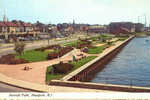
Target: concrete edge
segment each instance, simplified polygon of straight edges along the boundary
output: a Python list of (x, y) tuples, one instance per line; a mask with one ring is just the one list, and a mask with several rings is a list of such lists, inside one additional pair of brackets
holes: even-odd
[[(98, 83), (94, 83), (86, 82), (72, 81), (66, 81), (56, 80), (52, 80), (50, 84), (51, 85), (64, 86), (71, 87), (75, 87), (80, 86), (77, 88), (84, 88), (95, 89), (97, 89), (93, 87), (97, 86), (95, 87), (101, 87), (102, 89), (102, 90), (107, 88), (109, 91), (109, 88), (112, 88), (112, 90), (116, 88), (119, 88), (126, 89), (126, 92), (131, 92), (130, 91), (131, 89), (132, 91), (132, 89), (136, 91), (136, 90), (140, 92), (140, 91), (145, 92), (143, 91), (150, 92), (150, 88), (144, 87), (133, 86), (121, 85), (106, 84)], [(129, 91), (127, 90), (129, 89)]]

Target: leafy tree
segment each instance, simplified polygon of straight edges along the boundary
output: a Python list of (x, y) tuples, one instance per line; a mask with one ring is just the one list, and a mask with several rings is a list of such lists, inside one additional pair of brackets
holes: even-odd
[(26, 45), (24, 42), (15, 42), (15, 48), (14, 49), (16, 52), (17, 53), (21, 56), (25, 48), (25, 44)]

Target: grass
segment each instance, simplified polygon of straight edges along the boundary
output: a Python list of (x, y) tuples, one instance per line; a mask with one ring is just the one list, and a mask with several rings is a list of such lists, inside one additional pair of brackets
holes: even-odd
[(63, 77), (65, 75), (61, 74), (63, 75), (59, 74), (49, 74), (49, 73), (51, 70), (52, 66), (51, 66), (47, 68), (46, 77), (46, 82), (47, 84), (50, 80), (55, 79), (59, 79)]
[(16, 58), (17, 59), (22, 58), (30, 62), (35, 62), (48, 60), (47, 59), (48, 54), (56, 52), (56, 53), (60, 51), (58, 50), (49, 49), (42, 52), (43, 51), (40, 51), (33, 50), (25, 51), (20, 57), (19, 55), (15, 54), (17, 55)]
[(77, 47), (78, 43), (82, 44), (85, 43), (86, 43), (86, 42), (78, 40), (76, 41), (64, 43), (64, 47), (65, 46)]
[(52, 53), (58, 53), (59, 51), (60, 50), (49, 49), (47, 50), (44, 51), (44, 52), (49, 54)]
[(99, 40), (100, 36), (95, 36), (97, 37), (93, 37), (89, 38), (93, 41), (95, 41)]
[(44, 61), (47, 60), (46, 58), (49, 52), (44, 52), (32, 50), (28, 51), (26, 51), (20, 56), (16, 56), (16, 58), (22, 58), (29, 61), (30, 62)]
[(88, 49), (88, 54), (97, 54), (102, 53), (102, 52), (107, 45), (102, 45), (104, 46), (95, 47)]
[(72, 41), (74, 42), (70, 42), (64, 43), (64, 47), (65, 46), (77, 47), (78, 41)]
[(77, 69), (90, 61), (96, 58), (96, 56), (89, 56), (85, 58), (80, 60), (81, 61), (70, 63), (74, 65), (74, 67), (71, 71), (66, 74), (49, 74), (48, 71), (49, 73), (52, 67), (50, 65), (47, 69), (46, 76), (46, 82), (47, 84), (50, 80), (55, 79), (59, 79), (63, 77), (73, 71)]
[(98, 56), (89, 56), (85, 58), (80, 60), (81, 61), (70, 63), (74, 65), (73, 71), (74, 70), (82, 66), (88, 62), (96, 58)]
[(125, 38), (119, 38), (118, 41), (123, 41), (127, 39), (129, 37)]

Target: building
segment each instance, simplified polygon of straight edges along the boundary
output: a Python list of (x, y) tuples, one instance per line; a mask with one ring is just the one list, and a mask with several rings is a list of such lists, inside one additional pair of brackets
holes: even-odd
[(39, 32), (43, 33), (47, 32), (47, 26), (44, 24), (38, 21), (34, 24), (34, 30)]
[(16, 33), (16, 27), (19, 27), (17, 25), (11, 22), (4, 22), (4, 23), (7, 27), (7, 33), (13, 34)]
[(135, 32), (143, 32), (144, 30), (144, 24), (139, 23), (135, 23)]
[(92, 25), (88, 26), (88, 32), (100, 33), (104, 33), (107, 32), (107, 27), (104, 25)]
[(17, 25), (16, 29), (16, 33), (21, 33), (25, 32), (25, 27), (23, 25), (24, 22), (22, 21), (12, 20), (12, 24), (13, 23)]
[(31, 23), (22, 23), (22, 24), (24, 28), (24, 32), (28, 32), (27, 33), (33, 32), (33, 27)]
[(6, 33), (7, 31), (7, 26), (2, 22), (0, 22), (0, 33)]
[(113, 22), (109, 24), (109, 32), (113, 34), (126, 33), (131, 33), (135, 32), (135, 24), (134, 24), (130, 22)]

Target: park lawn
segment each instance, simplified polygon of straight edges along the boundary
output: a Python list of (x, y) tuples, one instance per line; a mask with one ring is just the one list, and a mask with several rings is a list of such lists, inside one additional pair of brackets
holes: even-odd
[(76, 41), (64, 43), (64, 47), (65, 46), (77, 47), (78, 43), (82, 44), (86, 43), (86, 42), (78, 40)]
[(90, 48), (88, 50), (88, 54), (96, 54), (103, 53), (101, 52), (105, 49), (107, 45), (104, 45), (102, 46)]
[(97, 36), (95, 37), (91, 37), (90, 40), (94, 41), (98, 41), (100, 37), (101, 36)]
[(78, 41), (72, 41), (74, 42), (69, 42), (62, 44), (65, 46), (77, 47)]
[(50, 80), (55, 79), (59, 79), (63, 77), (64, 75), (65, 74), (60, 75), (62, 74), (49, 74), (49, 73), (51, 70), (52, 66), (50, 66), (47, 68), (46, 75), (46, 82), (47, 84)]
[(102, 34), (103, 37), (111, 37), (112, 38), (116, 36), (112, 34), (107, 34), (109, 33), (105, 34)]
[(85, 58), (80, 60), (77, 62), (70, 63), (74, 65), (73, 71), (74, 70), (82, 66), (92, 60), (96, 58), (98, 56), (89, 56)]
[(44, 52), (32, 50), (28, 50), (30, 51), (26, 51), (20, 56), (16, 56), (16, 58), (22, 58), (30, 62), (35, 62), (48, 60), (46, 58), (49, 52)]
[(57, 79), (59, 79), (72, 72), (78, 68), (82, 66), (92, 60), (96, 58), (98, 56), (89, 56), (87, 57), (82, 59), (76, 62), (74, 62), (70, 63), (74, 65), (74, 67), (71, 71), (66, 74), (51, 74), (47, 73), (50, 72), (50, 71), (52, 67), (53, 66), (49, 66), (47, 69), (46, 76), (46, 83), (50, 82), (50, 80)]
[(129, 38), (130, 37), (125, 37), (121, 38), (121, 37), (117, 40), (119, 41), (123, 41)]
[(58, 50), (49, 49), (42, 52), (42, 51), (31, 50), (27, 51), (26, 51), (20, 56), (16, 54), (17, 55), (16, 58), (22, 58), (30, 62), (35, 62), (42, 61), (46, 61), (47, 59), (48, 54), (56, 52), (56, 53), (60, 51)]

